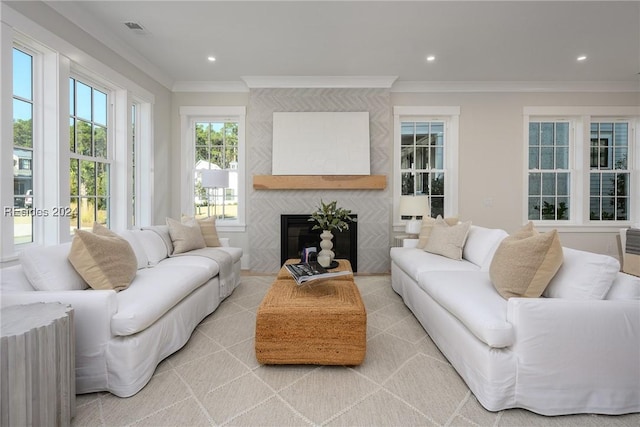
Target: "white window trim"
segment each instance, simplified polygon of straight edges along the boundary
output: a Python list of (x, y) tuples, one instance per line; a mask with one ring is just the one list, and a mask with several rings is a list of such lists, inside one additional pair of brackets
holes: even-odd
[(445, 198), (444, 211), (446, 216), (458, 215), (458, 189), (459, 175), (458, 171), (459, 127), (460, 106), (394, 106), (393, 110), (394, 118), (394, 139), (393, 188), (393, 225), (394, 231), (404, 230), (405, 222), (400, 220), (399, 207), (399, 201), (401, 193), (401, 184), (400, 179), (401, 167), (399, 154), (401, 145), (400, 124), (403, 119), (410, 118), (414, 119), (418, 117), (430, 121), (441, 121), (445, 123), (447, 138), (445, 145), (444, 167), (445, 173)]
[(244, 232), (246, 228), (246, 188), (245, 184), (246, 168), (245, 155), (246, 145), (245, 132), (246, 118), (246, 107), (242, 106), (181, 106), (180, 110), (181, 124), (181, 144), (180, 197), (180, 204), (181, 212), (193, 216), (194, 212), (193, 198), (194, 178), (194, 164), (195, 152), (194, 129), (196, 121), (234, 121), (238, 123), (238, 160), (240, 172), (238, 176), (238, 217), (234, 220), (216, 220), (217, 231), (236, 232)]
[[(542, 230), (553, 229), (563, 232), (610, 232), (633, 225), (640, 226), (640, 200), (633, 200), (640, 192), (640, 117), (637, 107), (617, 106), (610, 107), (604, 106), (534, 106), (523, 108), (523, 206), (523, 223), (528, 222), (528, 143), (529, 121), (542, 119), (557, 120), (567, 120), (572, 123), (573, 141), (570, 151), (572, 176), (571, 183), (571, 219), (567, 221), (533, 221), (537, 228)], [(587, 183), (589, 172), (586, 162), (590, 157), (589, 151), (590, 125), (592, 121), (601, 121), (605, 119), (625, 119), (631, 123), (628, 166), (631, 172), (630, 187), (629, 221), (590, 221), (589, 216), (589, 196), (589, 187)]]

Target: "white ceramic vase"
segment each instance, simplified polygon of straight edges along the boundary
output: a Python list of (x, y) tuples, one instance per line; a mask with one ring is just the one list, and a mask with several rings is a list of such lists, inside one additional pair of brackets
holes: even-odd
[(336, 254), (331, 250), (333, 246), (332, 240), (334, 235), (328, 230), (324, 230), (320, 235), (321, 239), (320, 246), (323, 249), (318, 253), (318, 257), (324, 256), (328, 256), (332, 262)]

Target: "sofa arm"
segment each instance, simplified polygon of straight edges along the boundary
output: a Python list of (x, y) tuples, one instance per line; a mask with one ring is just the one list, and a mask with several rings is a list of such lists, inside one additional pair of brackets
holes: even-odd
[(550, 298), (510, 298), (508, 302), (507, 319), (514, 327), (516, 340), (511, 349), (516, 353), (518, 384), (530, 394), (535, 390), (537, 405), (548, 405), (552, 415), (554, 406), (561, 405), (568, 395), (583, 396), (583, 401), (597, 400), (605, 414), (608, 407), (620, 407), (620, 402), (627, 402), (630, 408), (636, 408), (640, 398), (640, 326), (640, 300), (574, 300)]
[(23, 292), (6, 292), (1, 295), (1, 305), (5, 306), (41, 302), (58, 302), (72, 306), (74, 310), (74, 321), (76, 341), (76, 354), (89, 354), (98, 355), (104, 351), (107, 342), (112, 336), (110, 326), (112, 317), (117, 311), (117, 303), (116, 292), (112, 290), (82, 290), (80, 291), (45, 291)]

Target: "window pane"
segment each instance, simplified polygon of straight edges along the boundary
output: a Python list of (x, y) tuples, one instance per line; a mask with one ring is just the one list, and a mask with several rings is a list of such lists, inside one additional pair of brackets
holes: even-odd
[(76, 116), (79, 118), (85, 119), (88, 121), (92, 121), (92, 116), (91, 112), (92, 108), (92, 101), (91, 97), (92, 91), (90, 87), (80, 82), (76, 82), (76, 99)]
[(616, 175), (616, 196), (628, 196), (630, 173), (620, 173)]
[(400, 160), (402, 169), (410, 169), (412, 166), (413, 162), (413, 158), (414, 148), (412, 147), (401, 147), (401, 156)]
[(70, 139), (69, 142), (69, 146), (70, 152), (75, 153), (76, 151), (76, 143), (75, 145), (76, 137), (76, 133), (75, 120), (74, 118), (70, 118), (69, 122), (70, 130), (69, 135)]
[(439, 146), (445, 145), (444, 144), (444, 123), (440, 122), (432, 122), (431, 125), (431, 133), (434, 137), (432, 139), (432, 143), (434, 143)]
[(569, 174), (567, 173), (560, 173), (558, 174), (557, 175), (557, 194), (560, 195), (569, 195)]
[(532, 147), (537, 146), (539, 145), (540, 123), (533, 122), (529, 122), (529, 146)]
[(69, 109), (70, 107), (69, 115), (71, 116), (75, 116), (75, 81), (73, 78), (69, 78)]
[(529, 169), (539, 169), (539, 150), (541, 150), (537, 147), (530, 147), (529, 150)]
[(560, 147), (556, 148), (556, 168), (559, 169), (568, 169), (569, 167), (569, 158), (568, 154), (569, 150), (568, 147)]
[(591, 197), (590, 200), (590, 220), (600, 220), (601, 211), (600, 210), (600, 198), (598, 197)]
[(531, 220), (540, 220), (541, 215), (540, 210), (540, 198), (538, 197), (529, 197), (528, 200), (528, 219)]
[(33, 61), (32, 56), (14, 48), (13, 51), (13, 95), (17, 97), (23, 98), (28, 100), (32, 100), (32, 86), (33, 88), (32, 80), (33, 70), (32, 65)]
[(426, 195), (429, 191), (429, 173), (416, 173), (415, 180), (415, 190), (414, 194), (418, 195), (422, 194)]
[(401, 126), (401, 145), (413, 145), (414, 141), (414, 123), (402, 123)]
[(428, 145), (429, 143), (429, 124), (427, 123), (416, 123), (416, 145)]
[(99, 126), (94, 126), (94, 140), (95, 152), (94, 156), (105, 159), (107, 158), (107, 141), (106, 128)]
[(77, 153), (83, 155), (88, 156), (92, 156), (92, 127), (90, 123), (83, 121), (78, 120), (76, 123), (76, 133)]
[(616, 220), (627, 220), (629, 219), (628, 215), (627, 206), (629, 199), (625, 197), (623, 199), (622, 197), (617, 199), (616, 212)]
[(195, 137), (196, 145), (207, 145), (209, 138), (209, 123), (195, 123)]
[(78, 166), (79, 160), (75, 159), (70, 159), (70, 193), (73, 197), (79, 195), (79, 183)]
[(416, 153), (415, 166), (414, 164), (415, 169), (420, 170), (429, 169), (429, 147), (420, 146), (416, 148)]
[(82, 197), (80, 200), (80, 210), (79, 208), (80, 216), (80, 228), (84, 230), (91, 230), (96, 219), (95, 212), (95, 199), (93, 198)]
[(93, 90), (93, 121), (98, 124), (107, 125), (107, 95), (102, 92), (97, 90)]
[(108, 224), (108, 198), (97, 198), (96, 215), (96, 221), (100, 224), (107, 226)]
[(554, 123), (541, 123), (541, 145), (546, 146), (550, 146), (554, 145)]
[(555, 174), (551, 173), (542, 173), (542, 195), (555, 195), (556, 191)]
[(103, 163), (96, 163), (95, 170), (96, 168), (96, 195), (101, 196), (109, 196), (109, 172), (108, 165)]
[(529, 195), (541, 195), (541, 174), (539, 173), (530, 173), (529, 176)]
[(404, 195), (413, 195), (414, 193), (414, 181), (412, 173), (408, 172), (403, 172), (401, 175), (401, 194)]
[(565, 197), (559, 197), (558, 196), (557, 201), (556, 220), (568, 220), (569, 218), (569, 198)]
[(559, 122), (561, 123), (556, 123), (556, 132), (555, 141), (556, 145), (560, 146), (564, 146), (569, 147), (569, 123), (563, 122)]
[(445, 196), (445, 178), (444, 173), (434, 173), (432, 178), (431, 185), (431, 194), (437, 196), (442, 195), (440, 196)]
[(541, 150), (541, 169), (554, 169), (554, 148), (552, 147), (543, 147)]
[(95, 163), (90, 161), (80, 161), (80, 195), (83, 196), (87, 195), (94, 196), (96, 195), (95, 176)]
[(629, 127), (628, 123), (616, 123), (614, 129), (615, 134), (614, 141), (615, 146), (620, 147), (628, 147), (628, 127)]
[(13, 102), (14, 117), (13, 122), (14, 142), (14, 146), (25, 147), (33, 147), (32, 104), (21, 100), (14, 99)]
[(556, 220), (555, 211), (555, 198), (551, 197), (542, 197), (542, 220)]

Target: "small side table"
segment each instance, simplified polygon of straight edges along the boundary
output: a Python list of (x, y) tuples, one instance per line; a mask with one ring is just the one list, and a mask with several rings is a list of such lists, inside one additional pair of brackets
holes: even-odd
[(1, 328), (0, 349), (0, 426), (65, 426), (70, 424), (75, 412), (75, 339), (72, 307), (58, 303), (36, 303), (4, 307), (0, 311)]

